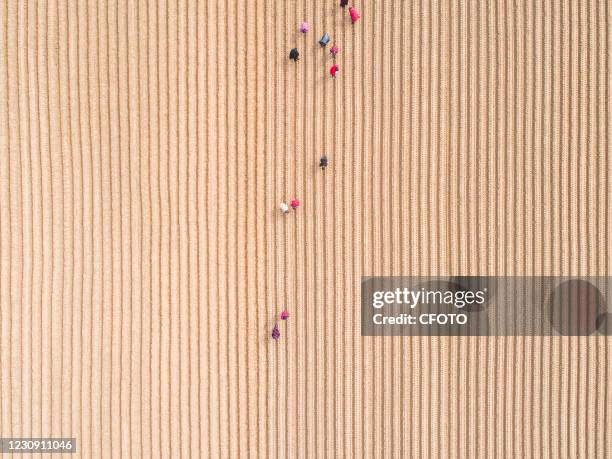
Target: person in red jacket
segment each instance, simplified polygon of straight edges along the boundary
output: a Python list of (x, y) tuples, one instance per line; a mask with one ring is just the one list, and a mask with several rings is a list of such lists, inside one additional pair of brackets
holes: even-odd
[(353, 24), (360, 18), (360, 16), (356, 9), (353, 7), (349, 7), (349, 13), (351, 20)]
[(330, 68), (330, 72), (331, 76), (335, 78), (337, 72), (340, 70), (338, 65), (336, 64), (335, 64)]

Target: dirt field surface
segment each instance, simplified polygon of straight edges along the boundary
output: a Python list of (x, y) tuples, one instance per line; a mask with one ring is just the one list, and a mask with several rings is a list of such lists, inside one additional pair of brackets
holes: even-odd
[[(359, 288), (361, 275), (612, 275), (610, 129), (610, 2), (605, 0), (488, 0), (365, 1), (355, 4), (362, 17), (354, 26), (337, 1), (138, 0), (6, 0), (0, 3), (0, 433), (2, 437), (76, 437), (78, 456), (169, 457), (612, 457), (612, 339), (603, 337), (413, 338), (360, 336)], [(338, 77), (331, 79), (329, 47), (338, 44)], [(271, 329), (284, 308), (291, 318), (279, 323), (280, 341), (271, 339)], [(278, 205), (296, 197), (303, 205), (283, 216)], [(324, 50), (317, 42), (325, 31), (332, 36)], [(297, 64), (287, 58), (293, 46), (301, 53)], [(323, 153), (330, 158), (325, 172), (317, 167)], [(311, 24), (307, 34), (297, 32), (304, 19)]]

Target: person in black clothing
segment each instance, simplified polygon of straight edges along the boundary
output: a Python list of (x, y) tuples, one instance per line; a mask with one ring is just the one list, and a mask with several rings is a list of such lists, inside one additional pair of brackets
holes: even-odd
[(328, 159), (325, 155), (320, 158), (319, 167), (324, 170), (325, 170), (328, 164)]

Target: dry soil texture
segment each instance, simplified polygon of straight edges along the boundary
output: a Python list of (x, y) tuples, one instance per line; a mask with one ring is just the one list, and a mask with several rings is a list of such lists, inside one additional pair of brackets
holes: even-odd
[[(0, 4), (0, 427), (1, 436), (74, 436), (81, 456), (328, 457), (612, 457), (612, 341), (608, 338), (360, 338), (359, 285), (361, 275), (412, 274), (612, 275), (610, 152), (610, 2), (606, 0), (490, 0), (366, 1), (356, 4), (363, 18), (354, 26), (336, 1), (3, 0)], [(338, 78), (330, 78), (331, 57), (316, 43), (325, 30), (340, 47)], [(292, 314), (276, 343), (269, 336), (278, 313), (285, 308)], [(295, 196), (303, 202), (300, 209), (283, 217), (278, 204)], [(293, 46), (300, 49), (301, 61), (292, 64), (287, 55)], [(320, 155), (327, 154), (331, 164), (324, 173), (317, 166)], [(312, 24), (307, 35), (297, 32), (302, 19)]]

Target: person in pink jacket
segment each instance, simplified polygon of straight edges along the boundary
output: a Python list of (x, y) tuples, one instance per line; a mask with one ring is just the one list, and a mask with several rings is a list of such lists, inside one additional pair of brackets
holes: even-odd
[(349, 7), (349, 13), (351, 20), (353, 24), (360, 18), (360, 16), (356, 9), (353, 7)]
[(334, 43), (330, 50), (330, 53), (334, 59), (335, 59), (339, 51), (339, 47)]

